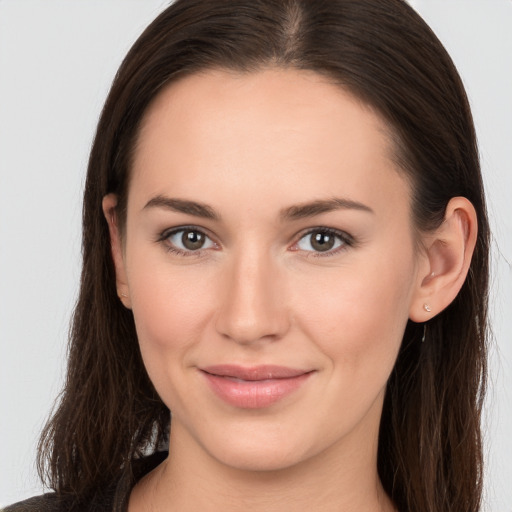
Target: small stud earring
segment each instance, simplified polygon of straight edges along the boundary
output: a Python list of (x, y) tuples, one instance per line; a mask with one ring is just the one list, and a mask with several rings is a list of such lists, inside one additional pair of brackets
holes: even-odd
[(128, 298), (128, 296), (126, 294), (122, 293), (120, 293), (120, 296), (123, 297)]
[(429, 306), (426, 302), (423, 306), (424, 310), (427, 312), (431, 312), (431, 309), (430, 304)]

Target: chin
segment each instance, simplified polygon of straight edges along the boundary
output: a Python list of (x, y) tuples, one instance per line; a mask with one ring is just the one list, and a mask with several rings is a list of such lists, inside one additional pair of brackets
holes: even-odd
[(235, 451), (231, 450), (219, 454), (217, 460), (228, 467), (239, 471), (254, 472), (276, 472), (289, 469), (299, 464), (303, 459), (300, 453), (294, 450), (290, 453), (289, 451), (278, 450), (260, 446), (254, 449), (248, 449)]
[(213, 436), (206, 438), (203, 448), (210, 456), (227, 467), (243, 471), (268, 472), (286, 470), (308, 459), (326, 447), (320, 446), (312, 446), (307, 441), (307, 436), (301, 435), (299, 429), (281, 426), (265, 429), (260, 425), (251, 429), (245, 428), (229, 429), (219, 436), (212, 432)]

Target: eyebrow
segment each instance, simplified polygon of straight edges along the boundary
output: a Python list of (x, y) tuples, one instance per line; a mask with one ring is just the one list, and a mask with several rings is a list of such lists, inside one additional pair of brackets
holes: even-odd
[(315, 216), (324, 213), (344, 209), (350, 209), (357, 210), (374, 214), (375, 213), (370, 207), (359, 202), (341, 198), (333, 198), (326, 200), (317, 200), (310, 202), (291, 206), (282, 210), (280, 216), (282, 220), (297, 220)]
[[(311, 202), (295, 205), (282, 209), (279, 215), (282, 221), (291, 220), (298, 220), (319, 215), (323, 213), (344, 209), (351, 209), (375, 214), (372, 209), (362, 203), (347, 199), (339, 198), (332, 198), (325, 200), (316, 200)], [(221, 217), (212, 207), (206, 204), (194, 201), (167, 197), (159, 194), (147, 202), (143, 209), (156, 208), (161, 208), (198, 217), (216, 221), (219, 221)]]
[(143, 209), (156, 208), (161, 208), (202, 218), (213, 220), (220, 220), (220, 216), (209, 206), (205, 204), (193, 201), (181, 199), (171, 198), (162, 195), (158, 195), (147, 202)]

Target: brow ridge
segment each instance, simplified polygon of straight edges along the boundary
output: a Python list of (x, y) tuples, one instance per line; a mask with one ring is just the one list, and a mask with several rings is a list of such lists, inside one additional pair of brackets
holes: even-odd
[(332, 198), (324, 200), (317, 200), (310, 202), (291, 206), (284, 209), (279, 213), (282, 220), (299, 220), (304, 218), (311, 217), (332, 211), (343, 209), (348, 209), (361, 211), (371, 213), (375, 213), (371, 208), (364, 204), (356, 201), (342, 198)]
[[(316, 200), (306, 203), (294, 205), (285, 208), (280, 211), (280, 217), (282, 221), (291, 220), (298, 220), (342, 209), (351, 209), (371, 213), (375, 213), (370, 207), (359, 202), (342, 198), (331, 198), (323, 200)], [(162, 208), (181, 213), (216, 221), (220, 220), (220, 215), (210, 206), (206, 204), (194, 201), (184, 199), (172, 198), (162, 195), (158, 195), (149, 200), (144, 207), (144, 209), (155, 208)]]
[(215, 212), (213, 208), (208, 205), (194, 201), (182, 199), (172, 198), (162, 195), (157, 195), (147, 202), (143, 209), (156, 208), (161, 208), (198, 217), (214, 220), (219, 220), (220, 216)]

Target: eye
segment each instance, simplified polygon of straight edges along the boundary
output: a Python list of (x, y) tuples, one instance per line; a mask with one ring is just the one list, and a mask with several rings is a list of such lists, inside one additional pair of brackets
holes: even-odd
[(191, 253), (196, 253), (203, 249), (208, 249), (216, 247), (216, 244), (202, 231), (196, 228), (191, 227), (189, 228), (182, 228), (164, 232), (159, 240), (166, 244), (169, 251), (183, 255), (187, 255)]
[(319, 253), (335, 253), (339, 249), (352, 245), (351, 237), (343, 232), (326, 228), (316, 228), (303, 235), (295, 245), (296, 250)]

